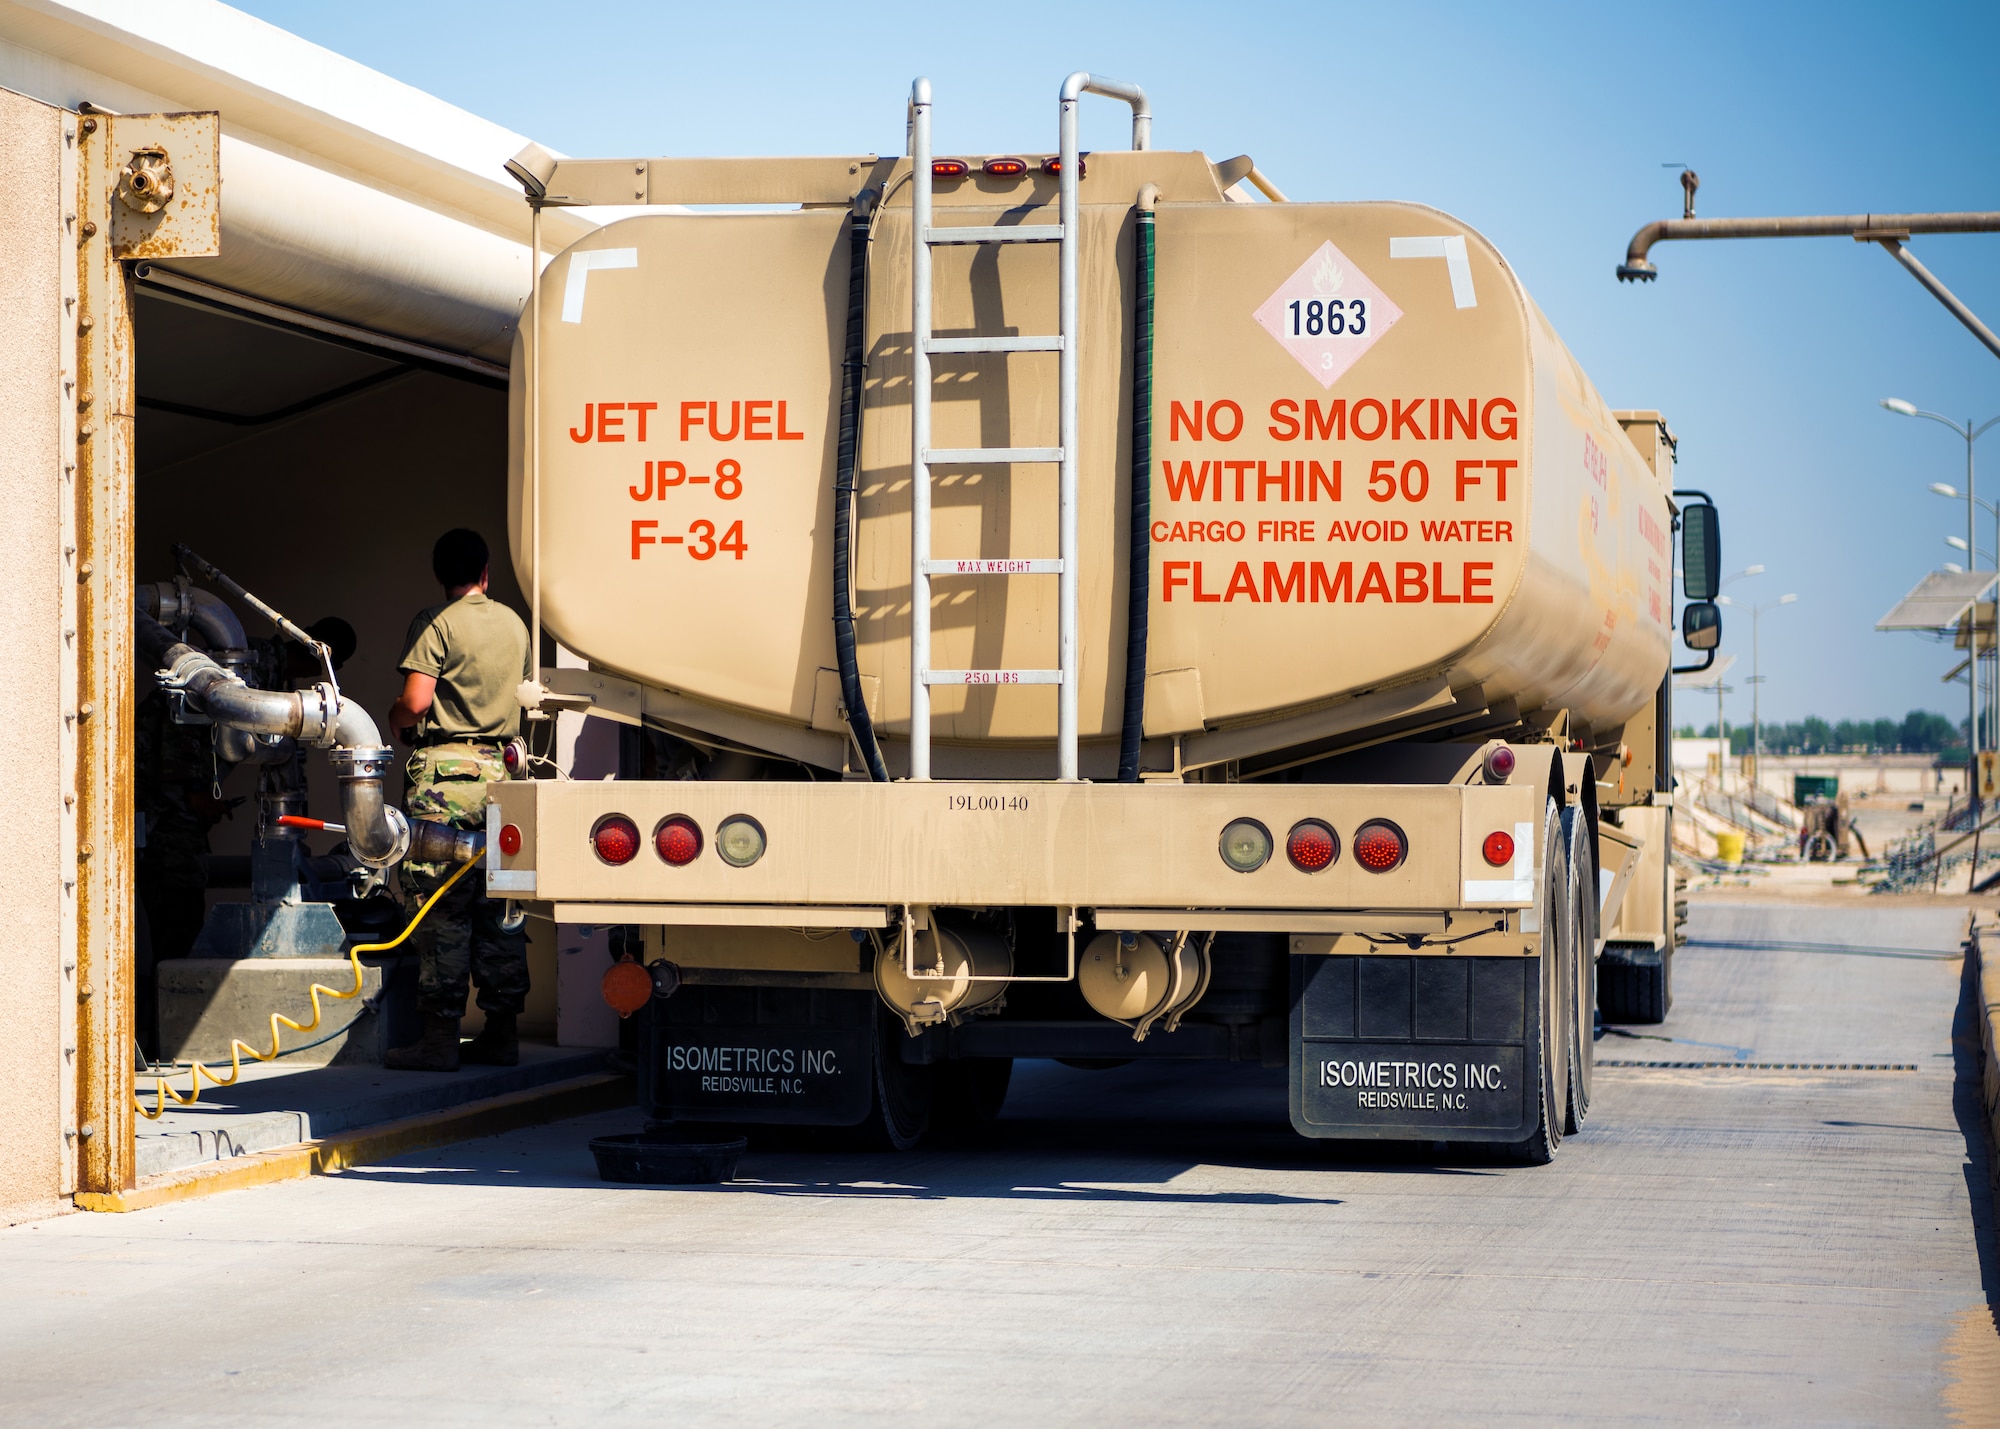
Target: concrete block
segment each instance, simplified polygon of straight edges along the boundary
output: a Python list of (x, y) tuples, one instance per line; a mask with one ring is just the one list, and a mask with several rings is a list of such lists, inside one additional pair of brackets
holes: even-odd
[[(275, 1012), (302, 1023), (311, 1023), (313, 984), (344, 991), (353, 984), (352, 970), (347, 958), (190, 958), (162, 961), (157, 970), (160, 1056), (169, 1061), (228, 1062), (232, 1039), (239, 1038), (261, 1051), (271, 1048), (270, 1015)], [(415, 959), (364, 961), (362, 996), (347, 1001), (321, 994), (322, 1021), (311, 1034), (281, 1028), (281, 1048), (300, 1048), (283, 1059), (303, 1066), (359, 1062), (378, 1065), (384, 1048), (412, 1040), (417, 1032)]]

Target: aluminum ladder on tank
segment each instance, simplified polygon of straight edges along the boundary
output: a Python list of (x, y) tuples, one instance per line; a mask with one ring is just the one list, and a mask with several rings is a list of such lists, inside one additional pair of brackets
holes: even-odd
[[(932, 93), (928, 79), (915, 80), (908, 108), (912, 164), (912, 420), (911, 779), (931, 779), (930, 686), (1052, 684), (1058, 686), (1058, 778), (1065, 783), (1078, 780), (1077, 579), (1078, 201), (1078, 104), (1085, 91), (1123, 100), (1133, 107), (1133, 148), (1149, 147), (1151, 114), (1142, 89), (1078, 72), (1065, 79), (1060, 96), (1058, 223), (993, 227), (935, 227), (933, 221)], [(935, 465), (994, 465), (1045, 462), (1059, 466), (1059, 555), (1054, 558), (935, 559), (931, 552), (931, 467)], [(1059, 363), (1059, 444), (1050, 447), (938, 448), (931, 447), (932, 355), (1016, 352), (1055, 352)], [(1056, 575), (1059, 580), (1058, 664), (1054, 669), (935, 670), (931, 668), (931, 576), (940, 574), (994, 576)], [(1049, 335), (940, 338), (932, 332), (932, 247), (949, 245), (1052, 242), (1059, 247), (1059, 332)]]

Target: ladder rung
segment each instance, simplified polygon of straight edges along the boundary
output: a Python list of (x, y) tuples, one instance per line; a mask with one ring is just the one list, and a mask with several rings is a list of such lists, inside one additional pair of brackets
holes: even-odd
[(924, 241), (933, 246), (997, 243), (1040, 243), (1059, 242), (1064, 234), (1060, 223), (1010, 226), (973, 226), (951, 227), (927, 226), (923, 231)]
[(1061, 574), (1064, 565), (1060, 558), (1000, 559), (991, 558), (974, 559), (932, 559), (924, 562), (925, 575), (1040, 575)]
[(926, 448), (923, 461), (928, 465), (951, 465), (996, 463), (1059, 463), (1064, 456), (1061, 447), (998, 447), (992, 448), (943, 449)]
[(935, 355), (952, 354), (1061, 351), (1065, 341), (1060, 334), (1004, 337), (933, 338), (926, 339), (925, 352)]
[(1061, 685), (1063, 673), (1059, 670), (975, 670), (933, 670), (924, 672), (922, 678), (926, 685)]

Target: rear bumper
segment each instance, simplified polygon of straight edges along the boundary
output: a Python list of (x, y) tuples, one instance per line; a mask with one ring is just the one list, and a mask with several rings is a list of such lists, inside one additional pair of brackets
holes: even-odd
[[(1334, 936), (1361, 929), (1337, 917), (1344, 911), (1524, 909), (1534, 904), (1540, 809), (1533, 785), (1409, 785), (641, 782), (518, 781), (489, 786), (488, 889), (497, 894), (592, 910), (585, 921), (768, 926), (869, 926), (903, 905), (982, 907), (1047, 906), (1100, 909), (1106, 926), (1254, 928)], [(1409, 853), (1400, 865), (1380, 874), (1361, 867), (1350, 852), (1355, 829), (1375, 818), (1392, 821), (1405, 833)], [(1254, 872), (1237, 872), (1222, 861), (1218, 844), (1225, 824), (1244, 817), (1261, 823), (1273, 839), (1273, 855)], [(1289, 830), (1309, 818), (1332, 827), (1341, 847), (1332, 865), (1312, 874), (1293, 867), (1283, 851)], [(712, 848), (715, 828), (734, 814), (754, 818), (767, 834), (766, 852), (750, 867), (731, 867)], [(653, 830), (673, 814), (692, 818), (705, 834), (701, 855), (673, 868), (653, 851)], [(596, 856), (591, 831), (613, 813), (636, 823), (643, 845), (631, 862), (615, 867)], [(1499, 868), (1486, 862), (1481, 845), (1495, 831), (1515, 839), (1515, 857)]]

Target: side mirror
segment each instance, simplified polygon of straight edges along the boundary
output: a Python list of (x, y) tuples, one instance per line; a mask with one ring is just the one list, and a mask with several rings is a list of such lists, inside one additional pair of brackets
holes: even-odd
[(1721, 636), (1721, 611), (1713, 601), (1689, 602), (1683, 609), (1682, 638), (1688, 649), (1698, 651), (1713, 651), (1718, 647)]
[[(1683, 587), (1685, 598), (1691, 602), (1710, 602), (1720, 593), (1721, 562), (1718, 513), (1715, 505), (1706, 502), (1687, 506), (1681, 511)], [(1694, 645), (1690, 640), (1690, 648), (1709, 648)]]

